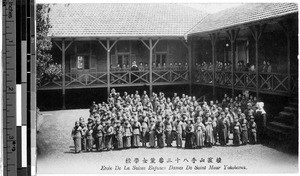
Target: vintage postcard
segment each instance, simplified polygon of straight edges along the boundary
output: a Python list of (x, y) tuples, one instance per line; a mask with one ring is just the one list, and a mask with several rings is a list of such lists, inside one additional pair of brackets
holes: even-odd
[(84, 3), (49, 3), (38, 0), (36, 6), (37, 106), (37, 132), (36, 136), (37, 154), (37, 174), (241, 174), (298, 173), (298, 3), (211, 3)]

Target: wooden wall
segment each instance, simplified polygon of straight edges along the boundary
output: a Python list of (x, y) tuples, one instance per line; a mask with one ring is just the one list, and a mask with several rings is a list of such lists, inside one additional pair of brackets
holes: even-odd
[[(107, 72), (107, 54), (105, 49), (100, 45), (98, 41), (76, 41), (70, 46), (66, 52), (66, 73), (77, 73), (76, 55), (88, 55), (90, 58), (90, 72)], [(131, 67), (132, 61), (136, 61), (138, 65), (142, 61), (144, 66), (146, 62), (149, 66), (149, 51), (147, 47), (140, 41), (118, 41), (111, 51), (111, 64), (112, 68), (115, 68), (117, 64), (117, 58), (118, 54), (129, 54), (129, 62)], [(167, 57), (166, 62), (167, 67), (171, 63), (179, 63), (180, 61), (183, 66), (188, 60), (188, 54), (187, 49), (180, 40), (161, 40), (156, 46), (153, 51), (153, 61), (155, 61), (156, 53), (166, 53)], [(55, 62), (61, 64), (61, 60), (62, 56), (61, 51), (53, 44), (52, 52), (53, 58)], [(128, 47), (128, 53), (126, 48), (124, 52), (122, 49), (122, 47)], [(61, 41), (57, 43), (61, 45)], [(106, 45), (106, 42), (103, 43)]]

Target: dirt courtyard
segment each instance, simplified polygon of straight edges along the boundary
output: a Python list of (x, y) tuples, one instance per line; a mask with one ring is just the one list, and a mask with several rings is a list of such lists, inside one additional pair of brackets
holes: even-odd
[(241, 146), (237, 147), (231, 146), (223, 147), (219, 146), (215, 146), (211, 148), (195, 149), (178, 149), (175, 147), (159, 149), (139, 148), (116, 151), (98, 152), (91, 152), (76, 154), (73, 153), (74, 145), (71, 136), (71, 130), (76, 120), (82, 115), (87, 120), (89, 113), (88, 109), (81, 109), (77, 110), (45, 111), (41, 112), (42, 116), (37, 121), (37, 127), (39, 131), (37, 134), (37, 144), (38, 148), (37, 163), (37, 174), (89, 174), (116, 173), (120, 174), (125, 173), (146, 173), (151, 174), (155, 173), (159, 174), (166, 173), (192, 174), (209, 173), (293, 173), (298, 172), (298, 155), (285, 153), (273, 147), (272, 148), (261, 144)]

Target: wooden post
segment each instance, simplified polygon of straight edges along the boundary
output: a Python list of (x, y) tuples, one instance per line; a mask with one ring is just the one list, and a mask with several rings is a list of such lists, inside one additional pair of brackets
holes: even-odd
[(65, 102), (65, 50), (66, 52), (65, 45), (65, 39), (63, 39), (62, 42), (62, 109), (66, 109)]
[(110, 92), (110, 49), (111, 51), (110, 45), (110, 41), (111, 40), (107, 39), (107, 46), (106, 44), (107, 52), (107, 96), (109, 96)]
[(219, 33), (211, 33), (213, 34), (209, 34), (211, 40), (212, 48), (212, 55), (213, 71), (213, 99), (215, 102), (216, 98), (215, 82), (215, 57), (216, 43), (218, 39)]
[(229, 31), (227, 31), (227, 33), (229, 37), (231, 44), (231, 64), (232, 62), (231, 71), (231, 78), (232, 86), (231, 84), (232, 90), (232, 97), (234, 97), (234, 72), (235, 62), (235, 58), (234, 53), (235, 55), (235, 49), (234, 44), (235, 46), (236, 38), (238, 37), (239, 29), (239, 27), (237, 30), (233, 29)]
[(266, 24), (262, 24), (264, 25), (260, 25), (250, 26), (249, 28), (252, 35), (255, 41), (255, 53), (256, 67), (255, 65), (256, 69), (256, 96), (258, 99), (259, 95), (259, 73), (258, 62), (259, 56), (258, 49), (259, 43), (258, 43), (261, 36), (266, 26)]
[(52, 42), (60, 49), (61, 52), (62, 50), (62, 109), (66, 109), (65, 102), (65, 84), (66, 86), (65, 81), (65, 53), (66, 51), (71, 45), (74, 41), (74, 39), (71, 40), (67, 46), (65, 46), (65, 39), (62, 39), (62, 44), (61, 48), (60, 45), (55, 41)]
[(291, 97), (291, 70), (290, 66), (291, 68), (290, 57), (290, 36), (292, 28), (292, 21), (288, 21), (287, 20), (283, 21), (280, 21), (278, 22), (280, 26), (281, 26), (285, 33), (287, 40), (287, 64), (288, 80), (288, 93), (290, 99)]
[(153, 56), (152, 54), (153, 50), (152, 39), (149, 39), (149, 90), (150, 88), (149, 93), (150, 96), (148, 97), (152, 97), (153, 87), (153, 85), (152, 78), (153, 80), (152, 75), (152, 64)]
[(107, 96), (109, 96), (110, 92), (110, 86), (111, 88), (110, 79), (110, 53), (111, 49), (112, 49), (119, 39), (116, 39), (112, 45), (110, 45), (110, 41), (111, 40), (107, 39), (106, 47), (101, 41), (101, 40), (98, 39), (98, 41), (107, 52)]
[(188, 67), (189, 65), (189, 94), (192, 95), (192, 42), (190, 41), (188, 41), (188, 62), (189, 60), (188, 65), (189, 63)]
[(290, 56), (290, 33), (288, 32), (286, 33), (287, 41), (287, 64), (288, 80), (288, 94), (290, 98), (291, 96), (291, 70), (290, 66), (291, 68), (290, 64), (291, 66), (290, 59), (291, 59)]

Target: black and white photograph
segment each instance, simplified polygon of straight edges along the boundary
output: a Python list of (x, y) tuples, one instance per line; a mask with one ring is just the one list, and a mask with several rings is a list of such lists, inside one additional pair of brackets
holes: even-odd
[(294, 174), (299, 172), (298, 161), (298, 61), (299, 43), (298, 4), (294, 2), (217, 3), (189, 2), (122, 2), (74, 3), (48, 2), (44, 0), (36, 0), (35, 10), (36, 52), (36, 159), (36, 174), (241, 174)]

